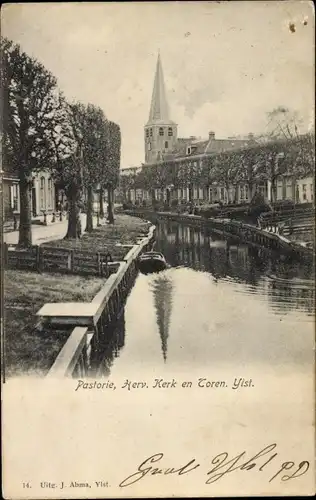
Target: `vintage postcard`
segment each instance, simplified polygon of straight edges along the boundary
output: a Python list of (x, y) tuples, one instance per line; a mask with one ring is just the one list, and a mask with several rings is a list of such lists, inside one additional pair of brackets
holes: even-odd
[(80, 2), (4, 4), (1, 13), (1, 129), (2, 437), (2, 485), (4, 498), (14, 500), (106, 498), (285, 496), (315, 494), (315, 294), (314, 261), (315, 246), (314, 9), (310, 1), (285, 1), (181, 2)]

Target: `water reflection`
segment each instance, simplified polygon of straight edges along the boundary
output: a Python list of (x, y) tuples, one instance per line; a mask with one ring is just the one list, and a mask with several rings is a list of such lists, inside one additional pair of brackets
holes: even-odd
[(120, 351), (125, 346), (125, 310), (123, 308), (115, 324), (110, 325), (108, 328), (106, 337), (99, 350), (93, 353), (93, 358), (91, 361), (92, 367), (90, 376), (94, 376), (99, 374), (105, 377), (109, 376), (115, 359), (119, 357)]
[(99, 374), (107, 376), (115, 370), (125, 375), (130, 367), (154, 367), (160, 370), (166, 369), (166, 364), (174, 369), (177, 365), (207, 367), (222, 364), (246, 366), (264, 364), (265, 370), (278, 364), (294, 370), (311, 362), (313, 340), (312, 336), (315, 290), (312, 265), (290, 260), (281, 256), (272, 256), (264, 250), (243, 245), (231, 239), (223, 240), (206, 229), (197, 229), (170, 223), (161, 223), (157, 228), (156, 250), (164, 254), (171, 268), (159, 274), (149, 275), (139, 275), (127, 302), (123, 315), (104, 346)]
[(157, 238), (156, 249), (164, 254), (168, 262), (173, 266), (182, 266), (189, 267), (197, 271), (206, 271), (210, 273), (214, 281), (231, 279), (238, 282), (242, 282), (257, 289), (257, 293), (267, 295), (272, 303), (275, 302), (286, 310), (300, 308), (310, 313), (314, 311), (315, 288), (313, 268), (312, 263), (302, 263), (276, 254), (272, 255), (264, 249), (252, 247), (237, 242), (232, 239), (224, 240), (213, 234), (206, 228), (199, 229), (167, 222), (159, 224), (157, 231)]
[(161, 341), (161, 345), (164, 362), (167, 360), (167, 345), (169, 333), (170, 321), (173, 301), (172, 292), (173, 288), (172, 284), (171, 277), (163, 273), (155, 277), (151, 285), (151, 289), (154, 296), (154, 301), (156, 312), (156, 317), (158, 329)]

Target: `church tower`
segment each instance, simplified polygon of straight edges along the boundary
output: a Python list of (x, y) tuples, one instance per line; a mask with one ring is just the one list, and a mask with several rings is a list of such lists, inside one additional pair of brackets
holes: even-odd
[(160, 56), (160, 54), (158, 54), (150, 111), (148, 121), (144, 128), (145, 152), (145, 163), (153, 163), (162, 160), (165, 154), (172, 152), (176, 145), (177, 141), (177, 124), (169, 119), (169, 112), (165, 89), (164, 80)]

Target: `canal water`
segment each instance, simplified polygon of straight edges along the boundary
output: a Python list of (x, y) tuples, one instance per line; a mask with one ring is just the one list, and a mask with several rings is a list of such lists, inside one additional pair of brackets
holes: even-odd
[[(164, 453), (166, 467), (196, 459), (208, 465), (215, 455), (227, 452), (230, 460), (245, 450), (248, 458), (269, 446), (276, 447), (276, 463), (310, 463), (307, 474), (291, 482), (269, 482), (276, 465), (269, 463), (266, 470), (254, 473), (234, 474), (202, 491), (203, 495), (220, 496), (243, 495), (247, 484), (247, 494), (277, 495), (282, 491), (285, 495), (302, 494), (303, 488), (314, 488), (314, 460), (315, 454), (314, 411), (315, 406), (314, 327), (313, 313), (315, 290), (311, 266), (288, 261), (231, 241), (225, 241), (206, 231), (163, 222), (158, 225), (156, 250), (163, 251), (171, 267), (158, 274), (138, 276), (116, 329), (108, 341), (99, 374), (104, 383), (112, 383), (117, 390), (101, 392), (99, 397), (103, 402), (102, 413), (113, 416), (114, 424), (108, 447), (122, 449), (121, 436), (124, 431), (124, 456), (130, 464), (139, 464), (155, 453)], [(181, 477), (177, 481), (159, 476), (159, 481), (152, 478), (140, 485), (142, 495), (158, 494), (163, 496), (163, 486), (168, 484), (173, 494), (195, 496), (197, 484), (193, 477), (191, 490)], [(137, 469), (131, 466), (126, 475)]]
[(313, 363), (315, 285), (312, 266), (270, 255), (263, 250), (221, 239), (206, 229), (191, 228), (170, 222), (160, 222), (157, 227), (155, 250), (163, 252), (170, 266), (167, 270), (157, 274), (138, 276), (116, 328), (110, 336), (99, 372), (99, 376), (126, 376), (133, 372), (176, 373), (180, 371), (194, 373), (209, 373), (211, 366), (212, 372), (232, 370), (236, 373), (260, 373), (283, 373), (311, 372)]

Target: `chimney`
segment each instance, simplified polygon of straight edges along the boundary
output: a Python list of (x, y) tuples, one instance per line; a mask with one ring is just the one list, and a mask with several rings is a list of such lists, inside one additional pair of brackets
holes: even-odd
[(248, 135), (248, 139), (251, 141), (254, 140), (254, 134), (253, 133), (249, 133)]
[(215, 132), (211, 131), (209, 133), (209, 140), (214, 140), (215, 138)]

